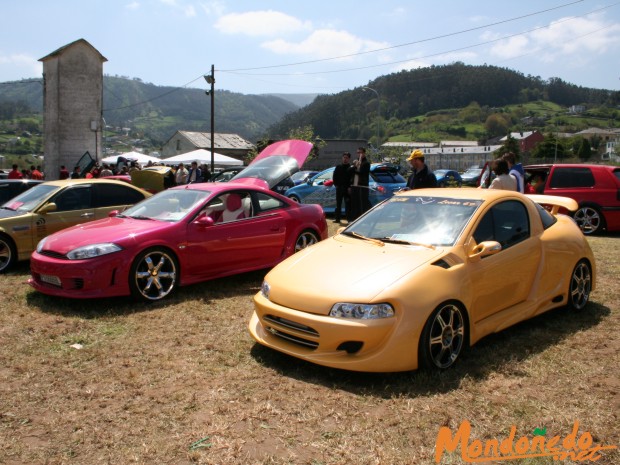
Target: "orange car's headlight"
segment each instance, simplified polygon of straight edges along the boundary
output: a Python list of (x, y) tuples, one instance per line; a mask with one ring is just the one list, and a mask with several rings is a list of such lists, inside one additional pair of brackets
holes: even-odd
[(268, 281), (263, 281), (261, 286), (261, 290), (260, 291), (263, 296), (268, 300), (269, 300), (270, 292), (270, 285), (266, 282)]
[(392, 306), (386, 303), (376, 304), (337, 303), (336, 303), (330, 311), (329, 315), (333, 317), (342, 318), (365, 319), (376, 319), (394, 317), (394, 310)]

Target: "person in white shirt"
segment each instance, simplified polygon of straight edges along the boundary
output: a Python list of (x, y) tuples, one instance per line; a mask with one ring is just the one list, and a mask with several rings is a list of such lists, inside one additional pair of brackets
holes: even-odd
[(491, 183), (488, 189), (499, 189), (517, 191), (517, 179), (509, 174), (509, 169), (507, 161), (501, 158), (494, 161), (493, 170), (496, 176)]

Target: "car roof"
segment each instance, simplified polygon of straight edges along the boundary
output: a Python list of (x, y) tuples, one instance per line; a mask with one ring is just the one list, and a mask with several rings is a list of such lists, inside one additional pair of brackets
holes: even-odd
[(62, 186), (78, 184), (98, 184), (102, 183), (107, 184), (116, 184), (126, 186), (131, 186), (139, 190), (140, 189), (126, 182), (113, 179), (101, 178), (92, 178), (88, 179), (81, 178), (77, 179), (72, 179), (49, 181), (45, 181), (44, 184), (49, 185), (62, 187)]
[(401, 196), (414, 197), (421, 196), (438, 197), (452, 199), (461, 199), (476, 200), (493, 201), (497, 199), (512, 197), (517, 197), (525, 200), (527, 197), (519, 192), (507, 190), (495, 189), (460, 188), (425, 188), (399, 192), (395, 197)]
[(267, 188), (263, 181), (256, 184), (246, 181), (230, 181), (228, 182), (208, 182), (187, 184), (173, 187), (167, 190), (179, 190), (186, 189), (206, 191), (217, 193), (222, 191), (237, 190), (246, 190), (250, 188), (254, 190), (261, 191), (266, 193), (273, 194), (274, 192)]

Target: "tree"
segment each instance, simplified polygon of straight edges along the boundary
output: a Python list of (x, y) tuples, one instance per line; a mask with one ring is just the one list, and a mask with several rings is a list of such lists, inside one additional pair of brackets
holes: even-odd
[(507, 133), (511, 123), (509, 118), (507, 115), (495, 113), (487, 117), (485, 124), (485, 129), (490, 137), (495, 137)]
[(565, 157), (566, 153), (564, 145), (554, 134), (549, 133), (544, 136), (544, 140), (537, 144), (532, 151), (532, 155), (534, 158), (549, 159), (561, 159)]
[(589, 140), (587, 138), (583, 138), (578, 151), (578, 157), (582, 160), (586, 161), (590, 159), (592, 155), (592, 148), (591, 148)]
[(514, 153), (516, 158), (518, 159), (520, 153), (520, 149), (518, 141), (514, 138), (512, 136), (508, 135), (505, 141), (499, 149), (495, 151), (495, 156), (498, 158), (504, 154), (510, 152)]

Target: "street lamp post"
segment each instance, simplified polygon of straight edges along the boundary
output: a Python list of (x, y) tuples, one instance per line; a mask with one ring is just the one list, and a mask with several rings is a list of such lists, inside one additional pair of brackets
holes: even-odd
[(374, 92), (377, 98), (377, 123), (376, 121), (377, 130), (376, 128), (377, 134), (376, 141), (377, 149), (377, 153), (379, 152), (380, 142), (380, 125), (379, 127), (380, 119), (380, 98), (379, 94), (375, 89), (365, 86), (361, 88), (364, 91), (370, 91)]
[(215, 82), (214, 75), (214, 65), (211, 66), (211, 75), (205, 75), (204, 78), (209, 85), (210, 83), (210, 90), (206, 91), (206, 95), (208, 95), (211, 97), (210, 118), (210, 140), (211, 162), (210, 167), (211, 173), (214, 173), (214, 86)]

